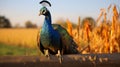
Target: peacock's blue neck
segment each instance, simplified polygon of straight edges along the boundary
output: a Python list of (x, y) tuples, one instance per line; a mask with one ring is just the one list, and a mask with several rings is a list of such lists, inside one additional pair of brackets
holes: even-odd
[(52, 24), (51, 18), (51, 14), (48, 12), (45, 16), (44, 25), (43, 23), (42, 31), (44, 32), (48, 32), (49, 30), (49, 32), (53, 30), (51, 23)]
[(45, 17), (44, 23), (46, 23), (50, 25), (51, 25), (52, 20), (51, 22), (51, 15), (49, 11)]

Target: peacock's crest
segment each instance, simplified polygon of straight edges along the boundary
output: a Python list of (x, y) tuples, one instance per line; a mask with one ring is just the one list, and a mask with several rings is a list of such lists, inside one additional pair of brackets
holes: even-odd
[(49, 1), (45, 0), (41, 1), (40, 4), (43, 4), (41, 5), (46, 7), (47, 6), (51, 7), (51, 3)]

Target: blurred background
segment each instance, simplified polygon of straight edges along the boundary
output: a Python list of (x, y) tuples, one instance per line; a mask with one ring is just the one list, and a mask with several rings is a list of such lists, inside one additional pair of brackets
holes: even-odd
[[(81, 1), (83, 0), (69, 1), (63, 1), (65, 0), (56, 1), (48, 0), (51, 2), (52, 6), (53, 7), (48, 7), (52, 14), (52, 19), (55, 24), (57, 20), (61, 19), (66, 20), (68, 17), (72, 22), (77, 23), (77, 19), (79, 15), (82, 19), (86, 17), (91, 17), (95, 19), (96, 20), (100, 12), (101, 7), (102, 8), (106, 8), (111, 4), (115, 4), (119, 6), (120, 1), (118, 0), (95, 0), (91, 1), (87, 0)], [(25, 27), (25, 22), (30, 21), (34, 24), (38, 26), (42, 26), (44, 18), (43, 16), (38, 16), (40, 8), (43, 7), (38, 3), (42, 0), (19, 0), (21, 1), (17, 0), (0, 0), (0, 16), (4, 16), (5, 18), (9, 19), (10, 22), (13, 27), (18, 26)]]
[[(120, 42), (119, 44), (120, 36), (119, 28), (120, 12), (120, 1), (118, 0), (91, 0), (93, 1), (87, 0), (81, 0), (71, 1), (59, 0), (60, 1), (47, 0), (51, 2), (52, 6), (47, 8), (51, 11), (52, 17), (52, 22), (61, 25), (67, 29), (71, 36), (75, 36), (73, 38), (78, 45), (79, 46), (78, 50), (80, 51), (84, 51), (81, 53), (107, 53), (120, 52), (119, 47), (120, 49)], [(0, 0), (0, 54), (1, 56), (8, 55), (38, 55), (39, 53), (39, 51), (37, 47), (37, 36), (39, 31), (43, 24), (44, 20), (44, 16), (38, 16), (40, 8), (43, 7), (38, 3), (42, 0)], [(86, 50), (85, 50), (82, 49), (87, 48)], [(88, 48), (88, 44), (90, 45)], [(99, 46), (104, 45), (101, 47)]]

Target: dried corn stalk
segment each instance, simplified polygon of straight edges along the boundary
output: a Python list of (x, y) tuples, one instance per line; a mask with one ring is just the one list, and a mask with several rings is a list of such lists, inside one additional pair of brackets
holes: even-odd
[(85, 39), (87, 40), (88, 44), (88, 51), (90, 52), (91, 51), (90, 46), (90, 34), (89, 36), (90, 32), (90, 25), (88, 20), (86, 20), (85, 23)]
[(113, 9), (113, 13), (116, 18), (118, 18), (119, 14), (117, 10), (116, 5), (114, 5)]
[(70, 21), (69, 20), (68, 18), (66, 22), (67, 22), (67, 30), (70, 35), (73, 36), (72, 31), (72, 25)]
[(104, 20), (105, 24), (107, 20), (106, 14), (107, 15), (106, 11), (104, 14)]
[(78, 42), (80, 40), (79, 37), (80, 39), (79, 33), (80, 35), (80, 17), (78, 17), (78, 24), (77, 28), (78, 38)]
[(112, 24), (111, 29), (111, 34), (110, 43), (111, 41), (110, 49), (110, 53), (117, 52), (119, 52), (119, 45), (116, 40), (117, 38), (118, 33), (119, 34), (117, 31), (119, 27), (118, 26), (118, 22), (117, 24), (118, 20), (118, 12), (116, 6), (117, 5), (114, 5), (113, 10)]

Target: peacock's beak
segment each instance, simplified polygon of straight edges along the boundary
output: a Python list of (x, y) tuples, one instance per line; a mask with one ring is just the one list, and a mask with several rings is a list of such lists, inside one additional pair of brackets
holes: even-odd
[(42, 15), (40, 11), (39, 16), (41, 16)]

